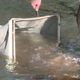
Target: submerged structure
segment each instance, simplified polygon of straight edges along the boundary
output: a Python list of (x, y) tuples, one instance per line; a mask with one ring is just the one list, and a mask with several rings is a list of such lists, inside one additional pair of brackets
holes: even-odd
[[(10, 57), (9, 58), (10, 60), (8, 61), (12, 60), (14, 63), (16, 60), (16, 55), (20, 49), (17, 48), (20, 48), (16, 46), (19, 44), (16, 43), (20, 41), (21, 40), (17, 40), (17, 36), (18, 38), (20, 34), (23, 34), (23, 37), (25, 33), (26, 35), (35, 34), (33, 35), (39, 34), (37, 35), (41, 37), (38, 39), (42, 39), (43, 43), (47, 44), (45, 43), (47, 39), (48, 40), (49, 40), (50, 43), (52, 41), (54, 43), (54, 47), (55, 46), (60, 43), (60, 25), (59, 27), (60, 21), (60, 17), (57, 15), (49, 15), (47, 16), (40, 17), (30, 18), (13, 18), (5, 25), (0, 27), (1, 36), (0, 37), (0, 45), (1, 43), (0, 48), (0, 52)], [(36, 36), (33, 36), (32, 40), (35, 38), (36, 40), (34, 41), (37, 41), (38, 38), (36, 38), (34, 37)], [(24, 42), (22, 45), (19, 45), (20, 46), (24, 45), (26, 46)], [(21, 49), (22, 53), (24, 53), (24, 50)], [(41, 38), (44, 37), (44, 39)], [(27, 39), (26, 41), (28, 42)], [(26, 48), (27, 50), (27, 47)]]

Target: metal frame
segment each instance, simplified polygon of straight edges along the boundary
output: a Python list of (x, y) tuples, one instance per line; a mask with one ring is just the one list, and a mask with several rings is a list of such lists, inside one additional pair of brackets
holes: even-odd
[[(15, 63), (16, 61), (16, 50), (15, 37), (16, 33), (15, 35), (15, 26), (16, 22), (20, 22), (30, 20), (35, 20), (35, 18), (12, 18), (9, 22), (9, 50), (10, 60), (12, 57), (12, 62)], [(57, 34), (58, 38), (57, 41), (58, 39), (57, 43), (58, 41), (57, 46), (60, 44), (60, 17), (57, 13), (57, 15), (51, 15), (40, 17), (36, 17), (36, 19), (40, 19), (47, 18), (53, 16), (57, 16), (58, 20), (58, 33), (57, 31), (58, 35)]]

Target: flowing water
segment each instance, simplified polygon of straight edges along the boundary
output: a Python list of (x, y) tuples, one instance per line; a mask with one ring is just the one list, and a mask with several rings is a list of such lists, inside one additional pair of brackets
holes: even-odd
[[(68, 1), (62, 0), (58, 0), (60, 1), (52, 0), (50, 3), (50, 0), (43, 0), (43, 3), (41, 8), (40, 15), (54, 14), (56, 12), (60, 14), (61, 16), (61, 43), (60, 47), (55, 47), (55, 45), (52, 40), (47, 40), (40, 35), (38, 34), (31, 34), (17, 33), (16, 38), (16, 42), (17, 54), (16, 53), (17, 60), (16, 58), (17, 62), (16, 64), (8, 64), (7, 57), (1, 54), (0, 55), (0, 80), (80, 80), (80, 36), (78, 33), (78, 31), (75, 16), (73, 15), (76, 10), (78, 6), (78, 1), (72, 0), (66, 0)], [(32, 9), (30, 5), (30, 1), (27, 0), (27, 3), (25, 3), (25, 0), (21, 1), (23, 0), (17, 1), (19, 0), (10, 0), (12, 1), (6, 0), (7, 1), (1, 0), (0, 3), (0, 13), (1, 11), (0, 18), (1, 18), (0, 21), (1, 24), (5, 24), (10, 18), (15, 17), (30, 17), (34, 15), (35, 17), (35, 13)], [(50, 8), (48, 9), (47, 10), (47, 5)], [(65, 3), (66, 5), (66, 6), (64, 5)], [(25, 44), (25, 45), (22, 44), (26, 43)], [(14, 69), (11, 68), (14, 67)], [(67, 7), (68, 6), (70, 7)], [(70, 8), (71, 7), (73, 8)]]
[(0, 80), (79, 80), (80, 78), (80, 54), (78, 50), (76, 51), (73, 45), (74, 44), (70, 45), (72, 42), (69, 43), (68, 47), (64, 47), (66, 46), (64, 45), (60, 47), (56, 47), (56, 42), (53, 42), (53, 40), (51, 38), (49, 39), (44, 38), (42, 35), (38, 34), (35, 33), (35, 34), (20, 32), (21, 33), (16, 33), (16, 63), (14, 64), (8, 64), (8, 61), (6, 56), (2, 55), (0, 57)]

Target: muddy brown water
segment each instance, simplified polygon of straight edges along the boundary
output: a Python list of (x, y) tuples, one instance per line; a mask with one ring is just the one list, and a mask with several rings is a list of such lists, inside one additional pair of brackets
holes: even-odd
[[(52, 38), (48, 39), (45, 38), (39, 34), (32, 34), (21, 32), (20, 33), (16, 33), (16, 51), (17, 55), (16, 53), (17, 64), (14, 64), (15, 67), (13, 71), (8, 70), (8, 68), (6, 68), (7, 60), (6, 62), (6, 57), (2, 55), (0, 57), (0, 80), (80, 80), (80, 60), (79, 56), (75, 55), (76, 54), (71, 54), (71, 52), (63, 51), (57, 47), (56, 46), (56, 42), (54, 42)], [(10, 65), (8, 66), (12, 66), (14, 65)]]
[[(4, 71), (5, 71), (5, 77), (7, 74), (8, 78), (7, 80), (32, 80), (80, 80), (80, 60), (79, 56), (77, 56), (73, 54), (70, 53), (72, 52), (64, 52), (58, 48), (57, 48), (55, 43), (57, 42), (53, 42), (52, 38), (48, 39), (45, 38), (39, 34), (32, 34), (21, 32), (20, 33), (16, 33), (16, 51), (17, 55), (16, 53), (17, 64), (15, 66), (14, 70), (12, 72), (7, 70), (6, 67)], [(3, 60), (5, 63), (2, 67), (4, 70), (4, 68), (6, 64), (6, 62), (5, 59), (2, 58), (2, 62)], [(3, 78), (3, 77), (2, 75), (2, 80), (6, 80), (6, 79)], [(2, 57), (4, 56), (0, 56)]]

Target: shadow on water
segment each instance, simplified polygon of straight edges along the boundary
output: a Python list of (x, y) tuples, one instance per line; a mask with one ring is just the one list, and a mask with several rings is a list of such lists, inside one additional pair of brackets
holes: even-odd
[[(58, 30), (57, 32), (58, 28), (57, 25), (58, 27), (58, 20), (57, 16), (55, 16), (50, 18), (45, 22), (45, 23), (41, 29), (40, 34), (45, 37), (45, 38), (50, 39), (52, 38), (54, 43), (54, 41), (57, 41), (58, 35), (57, 37)], [(50, 24), (49, 25), (49, 23), (50, 23)]]

